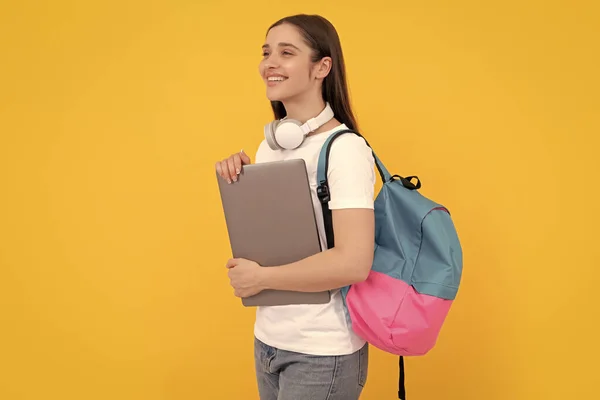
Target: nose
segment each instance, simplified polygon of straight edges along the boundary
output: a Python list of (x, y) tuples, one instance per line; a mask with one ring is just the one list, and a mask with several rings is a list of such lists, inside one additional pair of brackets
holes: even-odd
[(264, 62), (264, 66), (266, 70), (272, 69), (276, 68), (278, 64), (277, 63), (276, 59), (274, 57), (270, 56)]
[(278, 67), (279, 65), (279, 61), (278, 56), (276, 52), (273, 52), (267, 56), (263, 61), (263, 66), (264, 64), (265, 69), (273, 69)]

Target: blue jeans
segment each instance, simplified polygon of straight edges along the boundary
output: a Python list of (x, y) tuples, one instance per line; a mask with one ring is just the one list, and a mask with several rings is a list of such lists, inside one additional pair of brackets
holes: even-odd
[(286, 351), (269, 346), (255, 338), (255, 345), (254, 349), (256, 373), (260, 400), (358, 400), (367, 379), (368, 367), (368, 344), (353, 354), (338, 356), (316, 356)]

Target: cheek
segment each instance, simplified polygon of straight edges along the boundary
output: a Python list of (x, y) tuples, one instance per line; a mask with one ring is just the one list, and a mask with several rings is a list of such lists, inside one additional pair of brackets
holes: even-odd
[(295, 85), (303, 85), (307, 83), (309, 79), (309, 70), (305, 66), (294, 64), (288, 68), (288, 76), (293, 78)]

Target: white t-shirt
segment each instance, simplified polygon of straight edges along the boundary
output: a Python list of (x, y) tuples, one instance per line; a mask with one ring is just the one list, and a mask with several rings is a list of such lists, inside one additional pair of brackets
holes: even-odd
[[(314, 355), (341, 355), (350, 354), (361, 348), (365, 342), (354, 333), (347, 322), (343, 306), (343, 300), (339, 290), (332, 290), (330, 302), (326, 304), (271, 306), (257, 307), (254, 334), (261, 341), (279, 349)], [(331, 198), (329, 205), (330, 209), (355, 208), (374, 208), (374, 188), (375, 182), (374, 161), (371, 150), (362, 138), (352, 133), (347, 133), (335, 139), (330, 150), (328, 169), (328, 182)], [(291, 150), (272, 150), (264, 139), (259, 147), (255, 159), (257, 163), (301, 158), (305, 160), (312, 196), (313, 204), (323, 251), (327, 250), (327, 245), (323, 221), (321, 204), (316, 194), (318, 158), (322, 147), (327, 138), (336, 131), (348, 128), (344, 123), (331, 130), (307, 137), (299, 148)]]

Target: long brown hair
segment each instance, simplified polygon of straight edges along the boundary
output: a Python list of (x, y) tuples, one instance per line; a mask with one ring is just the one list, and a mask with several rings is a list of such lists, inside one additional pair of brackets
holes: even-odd
[[(328, 20), (321, 16), (317, 15), (299, 14), (283, 18), (271, 25), (267, 32), (274, 27), (286, 23), (294, 25), (299, 31), (308, 45), (313, 51), (312, 61), (316, 62), (325, 57), (332, 57), (332, 66), (328, 76), (323, 80), (322, 95), (325, 102), (329, 102), (336, 118), (350, 129), (358, 130), (357, 123), (352, 111), (349, 99), (344, 59), (340, 41), (336, 29)], [(281, 119), (287, 115), (283, 102), (278, 101), (270, 101), (275, 119)]]

